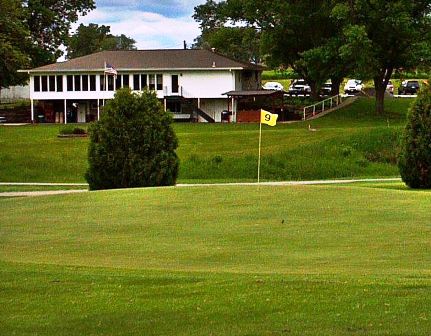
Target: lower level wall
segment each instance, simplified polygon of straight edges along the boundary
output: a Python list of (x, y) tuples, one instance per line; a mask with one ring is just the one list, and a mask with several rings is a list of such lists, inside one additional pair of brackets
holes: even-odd
[(228, 99), (201, 99), (200, 104), (200, 106), (201, 110), (205, 112), (215, 120), (215, 122), (221, 122), (222, 111), (224, 110), (228, 110)]

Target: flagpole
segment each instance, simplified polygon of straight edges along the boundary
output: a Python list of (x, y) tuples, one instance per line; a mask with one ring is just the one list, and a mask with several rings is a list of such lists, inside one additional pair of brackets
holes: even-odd
[(261, 154), (261, 143), (262, 125), (261, 118), (260, 116), (260, 120), (259, 137), (259, 143), (258, 160), (258, 185), (260, 182), (260, 172)]

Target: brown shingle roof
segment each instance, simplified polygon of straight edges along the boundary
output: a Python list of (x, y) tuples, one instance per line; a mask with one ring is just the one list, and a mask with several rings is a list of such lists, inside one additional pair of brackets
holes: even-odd
[(228, 68), (262, 70), (263, 67), (253, 64), (236, 61), (217, 53), (208, 50), (178, 49), (167, 49), (163, 50), (142, 50), (120, 51), (104, 51), (73, 59), (64, 62), (56, 63), (35, 68), (29, 72), (72, 71), (103, 70), (105, 62), (111, 65), (118, 70), (150, 70), (155, 69), (159, 70), (170, 69), (215, 69)]

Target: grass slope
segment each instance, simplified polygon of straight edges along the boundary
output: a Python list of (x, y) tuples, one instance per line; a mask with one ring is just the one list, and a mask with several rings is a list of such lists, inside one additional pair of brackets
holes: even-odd
[(0, 217), (0, 334), (46, 335), (227, 335), (427, 335), (431, 327), (431, 260), (429, 249), (431, 229), (430, 192), (404, 190), (401, 184), (367, 185), (354, 186), (243, 187), (173, 188), (120, 190), (27, 199), (0, 199), (0, 211), (7, 215)]
[[(327, 178), (392, 176), (399, 175), (395, 163), (399, 134), (405, 122), (406, 111), (411, 100), (387, 100), (386, 107), (388, 112), (382, 116), (375, 116), (374, 111), (374, 99), (360, 99), (351, 106), (311, 122), (291, 124), (280, 124), (273, 128), (264, 126), (262, 144), (262, 180), (316, 179)], [(255, 181), (257, 173), (258, 124), (174, 124), (179, 140), (178, 154), (181, 160), (179, 182), (250, 181)], [(0, 161), (2, 165), (0, 172), (0, 181), (13, 182), (84, 182), (84, 174), (87, 164), (87, 139), (60, 139), (56, 138), (60, 125), (41, 125), (24, 127), (0, 127)], [(319, 130), (316, 132), (308, 132), (308, 123)]]

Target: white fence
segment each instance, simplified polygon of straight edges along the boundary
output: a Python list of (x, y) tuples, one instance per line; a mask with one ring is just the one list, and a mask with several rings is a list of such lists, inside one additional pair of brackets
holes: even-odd
[(331, 97), (317, 103), (304, 107), (303, 112), (303, 120), (305, 120), (316, 115), (339, 105), (343, 102), (346, 97), (340, 94)]

